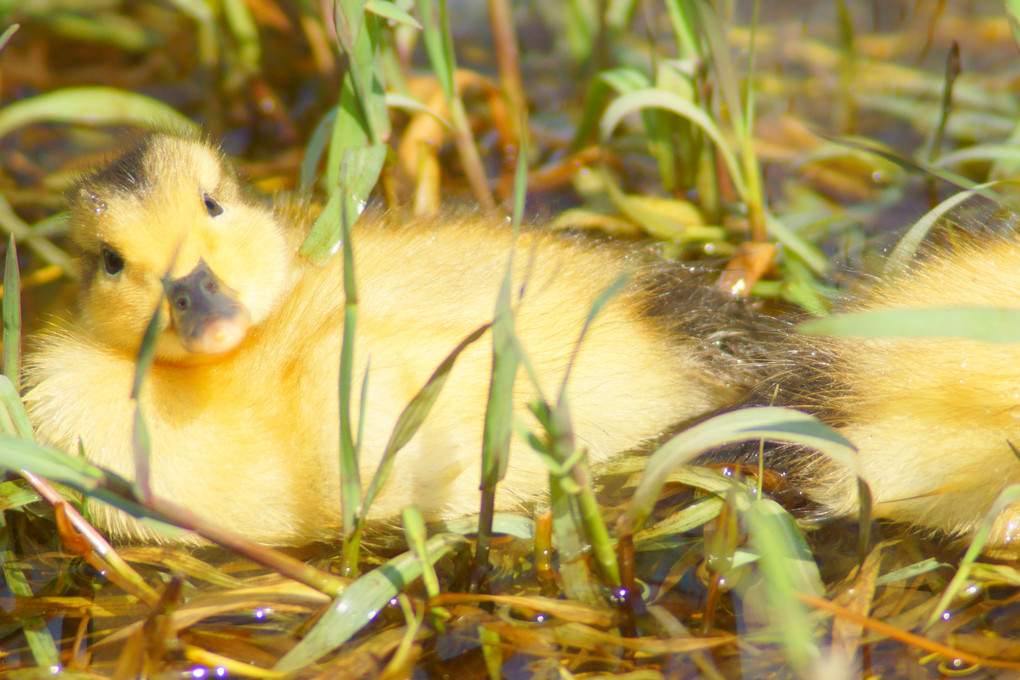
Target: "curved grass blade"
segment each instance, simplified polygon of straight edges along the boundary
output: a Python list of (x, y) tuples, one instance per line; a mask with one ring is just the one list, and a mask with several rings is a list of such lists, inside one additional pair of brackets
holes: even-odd
[(449, 131), (454, 131), (452, 123), (432, 109), (426, 106), (412, 97), (398, 93), (386, 93), (386, 102), (388, 107), (401, 109), (411, 113), (421, 112), (429, 115), (442, 125)]
[(124, 511), (148, 525), (172, 536), (181, 530), (170, 523), (165, 516), (140, 504), (135, 497), (132, 483), (114, 473), (92, 465), (80, 457), (69, 455), (59, 450), (17, 437), (0, 433), (0, 470), (26, 470), (52, 481), (57, 482)]
[(758, 407), (738, 410), (712, 418), (685, 431), (671, 439), (650, 457), (639, 485), (618, 524), (621, 532), (638, 531), (651, 512), (662, 488), (674, 468), (691, 461), (701, 454), (725, 444), (758, 439), (795, 444), (814, 448), (853, 470), (858, 471), (856, 451), (852, 444), (813, 416), (793, 409), (778, 407)]
[(149, 128), (161, 127), (198, 132), (197, 125), (178, 111), (155, 99), (144, 95), (108, 87), (97, 86), (60, 89), (12, 103), (0, 109), (0, 138), (19, 127), (40, 122), (57, 122), (96, 125), (131, 124)]
[(692, 102), (672, 93), (656, 89), (644, 89), (625, 94), (613, 102), (606, 110), (600, 122), (600, 134), (604, 140), (608, 139), (614, 129), (625, 116), (648, 108), (658, 108), (667, 110), (693, 122), (714, 141), (735, 188), (741, 199), (746, 202), (748, 198), (748, 190), (741, 173), (740, 165), (718, 126), (707, 115)]
[(370, 12), (388, 21), (420, 30), (422, 29), (421, 24), (410, 15), (388, 0), (368, 0), (364, 6), (365, 11)]
[(933, 168), (948, 167), (958, 164), (975, 161), (996, 161), (994, 162), (1008, 161), (1010, 166), (1020, 165), (1020, 148), (1013, 145), (1004, 146), (1000, 144), (980, 144), (956, 150), (942, 155), (932, 163)]
[(886, 261), (883, 271), (884, 276), (888, 277), (897, 275), (905, 270), (923, 241), (934, 225), (951, 210), (976, 194), (982, 194), (986, 189), (1004, 183), (1000, 181), (995, 181), (982, 184), (954, 194), (941, 202), (929, 211), (911, 227), (899, 241)]
[[(422, 563), (412, 552), (405, 552), (354, 581), (324, 614), (306, 636), (279, 661), (274, 670), (291, 671), (302, 668), (342, 645), (367, 624), (406, 586), (422, 575)], [(454, 534), (439, 534), (426, 541), (425, 549), (433, 564), (448, 553), (468, 543), (467, 538)]]
[(4, 50), (3, 49), (16, 32), (20, 29), (20, 24), (15, 23), (11, 25), (0, 34), (0, 51)]
[(15, 237), (19, 242), (23, 242), (45, 261), (60, 268), (66, 274), (73, 277), (76, 273), (74, 267), (71, 266), (72, 259), (62, 250), (49, 241), (42, 232), (38, 230), (38, 224), (32, 228), (18, 216), (4, 197), (0, 194), (0, 227)]

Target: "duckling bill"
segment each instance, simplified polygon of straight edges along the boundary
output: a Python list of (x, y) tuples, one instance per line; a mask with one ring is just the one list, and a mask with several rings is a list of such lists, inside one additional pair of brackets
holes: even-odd
[[(299, 205), (266, 206), (253, 197), (217, 148), (201, 140), (163, 133), (151, 135), (114, 163), (84, 176), (71, 197), (69, 231), (82, 268), (77, 308), (71, 318), (38, 337), (28, 362), (26, 403), (40, 439), (76, 453), (79, 440), (89, 461), (133, 479), (131, 425), (135, 406), (130, 397), (137, 353), (154, 310), (160, 310), (154, 361), (139, 398), (151, 441), (150, 481), (153, 492), (264, 545), (293, 545), (338, 539), (341, 529), (338, 380), (344, 313), (342, 258), (317, 266), (297, 255), (311, 219)], [(367, 378), (366, 403), (352, 406), (361, 436), (360, 479), (371, 480), (400, 413), (456, 344), (492, 318), (498, 287), (513, 246), (517, 333), (535, 368), (543, 394), (555, 395), (572, 360), (568, 391), (576, 439), (595, 463), (643, 445), (677, 423), (731, 403), (747, 390), (750, 371), (726, 316), (694, 303), (672, 282), (683, 270), (648, 264), (634, 249), (587, 243), (536, 230), (524, 231), (514, 246), (504, 222), (477, 214), (400, 223), (391, 216), (361, 221), (351, 236), (360, 298), (354, 357), (356, 394)], [(491, 341), (485, 339), (463, 351), (429, 417), (397, 459), (393, 473), (369, 512), (369, 518), (388, 519), (413, 502), (432, 518), (453, 518), (478, 511), (481, 440), (491, 364)], [(536, 454), (515, 437), (505, 481), (497, 492), (497, 509), (511, 509), (533, 500), (547, 487), (548, 470)], [(92, 511), (99, 525), (120, 539), (160, 542), (169, 539), (98, 503)], [(602, 309), (573, 359), (575, 347), (593, 303), (624, 272), (635, 272), (628, 286)], [(534, 391), (523, 378), (514, 389), (515, 413), (526, 420)], [(689, 309), (697, 310), (697, 334), (684, 319)]]
[(251, 322), (250, 315), (234, 291), (224, 284), (202, 259), (193, 270), (182, 279), (164, 281), (164, 291), (169, 304), (172, 325), (186, 351), (197, 354), (218, 355), (232, 350), (244, 340)]

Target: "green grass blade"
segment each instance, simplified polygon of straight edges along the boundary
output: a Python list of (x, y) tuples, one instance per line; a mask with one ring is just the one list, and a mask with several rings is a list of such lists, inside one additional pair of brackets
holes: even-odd
[(926, 629), (934, 625), (943, 615), (947, 610), (951, 602), (963, 591), (967, 584), (967, 579), (974, 563), (986, 546), (993, 527), (1000, 514), (1010, 505), (1020, 501), (1020, 484), (1015, 484), (1007, 487), (1000, 492), (972, 539), (952, 580), (942, 593), (938, 601), (933, 608), (925, 624)]
[(813, 416), (792, 409), (776, 407), (745, 408), (714, 417), (681, 433), (667, 442), (649, 458), (640, 482), (620, 521), (620, 531), (638, 531), (650, 513), (669, 474), (678, 466), (690, 462), (703, 453), (726, 444), (760, 439), (806, 446), (817, 450), (856, 471), (858, 467), (854, 446)]
[(3, 297), (2, 304), (3, 337), (2, 372), (13, 384), (16, 391), (20, 390), (21, 360), (21, 327), (20, 278), (16, 242), (12, 234), (9, 238), (5, 264)]
[(7, 433), (18, 436), (31, 441), (35, 441), (35, 436), (26, 411), (18, 390), (10, 379), (5, 376), (0, 376), (0, 402), (10, 419), (13, 431)]
[[(329, 200), (338, 206), (343, 258), (343, 278), (345, 300), (344, 321), (340, 360), (338, 392), (340, 433), (341, 511), (344, 531), (343, 568), (349, 576), (356, 576), (360, 546), (360, 524), (356, 518), (362, 502), (359, 462), (359, 441), (355, 441), (351, 427), (351, 395), (354, 371), (354, 356), (359, 299), (357, 291), (351, 231), (356, 217), (350, 213), (351, 206), (342, 186), (338, 186)], [(368, 379), (367, 370), (362, 387), (363, 400), (367, 395)], [(365, 403), (361, 403), (360, 423), (364, 423)], [(341, 167), (341, 175), (346, 174), (346, 169)]]
[(381, 79), (381, 73), (375, 59), (378, 42), (378, 16), (365, 12), (365, 0), (337, 0), (334, 4), (334, 16), (337, 39), (348, 60), (348, 69), (345, 80), (349, 80), (359, 108), (358, 117), (365, 135), (372, 145), (379, 145), (388, 137), (389, 125), (384, 99), (384, 88)]
[[(60, 668), (60, 656), (55, 642), (47, 627), (45, 618), (39, 614), (22, 619), (21, 626), (36, 665), (48, 669), (48, 673), (56, 673)], [(29, 601), (34, 597), (30, 584), (11, 546), (9, 527), (7, 531), (0, 531), (0, 561), (8, 591), (16, 597)]]
[(197, 35), (199, 61), (206, 68), (214, 68), (219, 58), (219, 44), (217, 38), (217, 19), (214, 13), (215, 4), (206, 0), (168, 0), (170, 4), (193, 19), (196, 23), (198, 28)]
[(409, 96), (398, 93), (387, 93), (386, 98), (387, 107), (401, 109), (410, 113), (422, 112), (428, 114), (442, 125), (448, 130), (453, 131), (453, 126), (451, 122), (427, 106)]
[[(707, 496), (698, 499), (683, 509), (671, 514), (666, 518), (652, 526), (635, 533), (633, 540), (635, 550), (640, 552), (661, 549), (675, 545), (677, 540), (686, 541), (691, 539), (685, 539), (680, 535), (702, 526), (719, 516), (724, 503), (721, 497), (715, 496)], [(732, 480), (726, 480), (728, 484), (732, 486)]]
[(1004, 0), (1005, 9), (1011, 31), (1015, 42), (1020, 46), (1020, 0)]
[(782, 221), (775, 218), (766, 212), (765, 218), (768, 231), (774, 239), (799, 257), (816, 273), (823, 275), (829, 270), (830, 266), (828, 259), (819, 249), (803, 240), (798, 234), (786, 227)]
[(697, 16), (697, 6), (685, 0), (664, 0), (673, 32), (676, 37), (678, 59), (698, 59), (701, 53), (701, 43), (699, 39), (701, 33)]
[(519, 344), (516, 338), (513, 312), (510, 306), (510, 298), (512, 285), (509, 265), (500, 289), (492, 328), (493, 338), (493, 358), (483, 434), (481, 488), (494, 490), (496, 485), (505, 476), (512, 430), (513, 408), (513, 387), (520, 361)]
[[(405, 552), (354, 581), (324, 614), (300, 642), (284, 655), (274, 669), (280, 671), (293, 671), (304, 667), (343, 644), (372, 620), (403, 588), (422, 575), (422, 562), (411, 552)], [(426, 541), (425, 550), (433, 564), (448, 553), (468, 544), (467, 538), (454, 534), (440, 534)]]
[(167, 523), (167, 519), (159, 513), (142, 506), (136, 499), (131, 483), (120, 476), (92, 465), (81, 457), (69, 455), (57, 449), (6, 434), (0, 434), (0, 470), (27, 470), (47, 479), (67, 486), (84, 494), (120, 509), (163, 532), (178, 533), (178, 529)]
[(40, 500), (41, 496), (31, 488), (25, 486), (22, 480), (14, 480), (0, 483), (0, 508), (5, 511), (22, 508), (25, 506)]
[(569, 474), (574, 450), (573, 432), (569, 425), (569, 415), (565, 404), (560, 405), (558, 414), (550, 410), (547, 404), (533, 404), (532, 410), (545, 430), (545, 440), (540, 450), (544, 452), (547, 462), (550, 458), (555, 462), (550, 468), (550, 507), (552, 514), (553, 529), (560, 560), (560, 571), (564, 593), (569, 599), (592, 604), (600, 604), (602, 599), (599, 588), (593, 578), (586, 557), (588, 543), (574, 498), (578, 490)]
[(365, 11), (373, 13), (390, 22), (410, 27), (419, 30), (423, 29), (421, 24), (410, 15), (388, 0), (368, 0), (364, 6)]
[(223, 0), (222, 9), (231, 32), (237, 43), (236, 50), (238, 65), (245, 73), (252, 74), (260, 72), (262, 52), (257, 27), (247, 4), (244, 0)]
[(423, 29), (423, 40), (434, 73), (448, 101), (452, 101), (455, 96), (454, 77), (456, 65), (451, 38), (447, 29), (446, 14), (446, 4), (444, 0), (417, 0), (416, 5)]
[(929, 211), (916, 222), (899, 241), (887, 259), (883, 271), (884, 276), (889, 277), (899, 274), (905, 271), (923, 241), (937, 222), (948, 214), (951, 210), (976, 194), (980, 194), (986, 189), (1003, 183), (996, 181), (979, 185), (964, 191), (957, 192), (941, 202)]
[[(150, 466), (149, 462), (151, 449), (148, 433), (144, 421), (141, 408), (140, 397), (144, 380), (155, 359), (157, 338), (161, 331), (163, 309), (161, 297), (149, 321), (138, 352), (132, 388), (131, 397), (135, 402), (135, 409), (132, 427), (132, 447), (135, 469), (135, 477), (134, 488), (138, 498), (147, 500), (151, 497), (150, 476)], [(169, 270), (164, 277), (162, 286), (164, 290), (170, 285)]]
[(369, 141), (369, 132), (351, 78), (345, 76), (341, 86), (340, 100), (336, 110), (330, 143), (325, 182), (327, 189), (332, 193), (338, 185), (342, 161), (346, 149), (366, 147)]
[(23, 221), (14, 211), (4, 197), (0, 194), (0, 227), (12, 235), (20, 242), (24, 243), (45, 261), (62, 269), (67, 274), (73, 276), (76, 271), (71, 264), (71, 259), (66, 253), (46, 239), (43, 234)]
[(770, 608), (770, 617), (778, 631), (788, 660), (801, 677), (807, 677), (812, 663), (822, 657), (817, 642), (820, 636), (817, 623), (812, 622), (809, 610), (796, 596), (801, 592), (816, 595), (824, 595), (824, 587), (816, 564), (807, 545), (788, 512), (771, 499), (752, 499), (745, 497), (749, 507), (741, 513), (751, 543), (759, 555), (758, 565), (765, 582), (764, 593)]
[(604, 71), (589, 84), (581, 114), (581, 119), (578, 124), (570, 147), (570, 151), (578, 151), (585, 145), (591, 143), (597, 135), (599, 121), (606, 107), (611, 90), (619, 94), (651, 87), (652, 84), (648, 76), (634, 69), (622, 68)]
[(495, 204), (478, 150), (475, 145), (470, 124), (463, 101), (455, 86), (455, 74), (457, 66), (447, 10), (446, 0), (418, 0), (416, 4), (423, 28), (423, 39), (433, 72), (438, 80), (445, 96), (454, 131), (454, 139), (463, 169), (476, 199), (483, 209), (493, 209)]
[(337, 107), (332, 107), (323, 117), (315, 127), (311, 136), (305, 147), (299, 175), (299, 187), (302, 192), (307, 193), (311, 191), (317, 177), (317, 169), (324, 153), (329, 145), (333, 129), (336, 123)]
[(427, 545), (425, 524), (421, 514), (416, 506), (409, 506), (402, 511), (402, 523), (407, 544), (411, 551), (420, 562), (422, 567), (422, 578), (426, 593), (431, 598), (439, 594), (440, 590), (438, 577), (434, 569), (434, 562), (430, 560)]
[[(494, 532), (526, 540), (533, 540), (535, 536), (535, 520), (530, 517), (507, 513), (494, 513), (492, 527)], [(479, 518), (473, 515), (453, 519), (439, 521), (431, 523), (432, 528), (446, 532), (455, 533), (467, 535), (477, 533)]]
[(344, 150), (336, 184), (324, 209), (313, 225), (300, 250), (300, 254), (313, 260), (321, 260), (335, 253), (338, 245), (345, 239), (346, 221), (353, 225), (364, 210), (370, 193), (379, 178), (387, 153), (385, 144), (367, 147), (352, 147)]
[(388, 478), (397, 454), (415, 434), (437, 400), (456, 361), (464, 350), (479, 339), (490, 328), (488, 323), (474, 331), (461, 341), (457, 346), (444, 360), (403, 411), (399, 417), (385, 449), (379, 465), (364, 496), (362, 507), (358, 514), (362, 520), (367, 515), (372, 502)]
[(150, 483), (150, 464), (151, 444), (147, 429), (142, 412), (141, 405), (136, 403), (132, 428), (132, 447), (135, 470), (135, 479), (134, 486), (136, 496), (144, 501), (148, 501), (152, 495)]
[(15, 23), (6, 28), (0, 36), (0, 50), (1, 52), (20, 27), (20, 24)]
[(804, 333), (835, 335), (853, 337), (949, 337), (996, 342), (1020, 342), (1020, 310), (977, 307), (955, 308), (921, 309), (881, 309), (859, 312), (844, 313), (816, 319), (800, 324), (797, 329)]
[(703, 130), (714, 142), (737, 192), (742, 200), (748, 200), (748, 190), (743, 178), (741, 167), (718, 126), (709, 116), (692, 102), (674, 94), (655, 89), (633, 91), (618, 98), (607, 108), (600, 123), (600, 133), (603, 140), (608, 140), (612, 132), (625, 116), (650, 108), (664, 109), (690, 121)]
[(18, 101), (7, 105), (0, 109), (0, 138), (13, 130), (26, 125), (43, 122), (75, 123), (93, 125), (131, 124), (149, 128), (162, 127), (198, 132), (196, 124), (176, 110), (157, 100), (148, 96), (108, 87), (79, 87), (57, 90)]
[(475, 557), (475, 572), (472, 585), (480, 590), (486, 579), (489, 562), (488, 555), (491, 540), (496, 486), (505, 476), (509, 458), (513, 423), (513, 388), (520, 362), (520, 345), (516, 335), (511, 299), (513, 265), (517, 240), (525, 203), (527, 170), (526, 158), (528, 154), (526, 131), (523, 124), (516, 169), (514, 192), (514, 210), (512, 224), (512, 243), (503, 279), (498, 293), (492, 326), (493, 340), (492, 367), (483, 430), (482, 459), (480, 486), (482, 492)]

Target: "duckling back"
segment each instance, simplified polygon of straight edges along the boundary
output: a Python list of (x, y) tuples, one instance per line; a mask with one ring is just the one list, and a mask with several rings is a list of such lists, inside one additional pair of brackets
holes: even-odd
[[(250, 196), (218, 152), (200, 140), (157, 134), (108, 168), (85, 177), (73, 200), (71, 230), (84, 270), (78, 315), (39, 338), (29, 366), (27, 403), (39, 436), (73, 453), (80, 438), (91, 461), (132, 479), (130, 389), (140, 337), (157, 306), (161, 311), (157, 355), (139, 399), (151, 438), (151, 480), (153, 491), (254, 540), (274, 545), (337, 539), (340, 531), (339, 409), (337, 387), (344, 306), (341, 260), (315, 265), (295, 254), (305, 224), (289, 225)], [(681, 422), (731, 402), (745, 390), (750, 368), (723, 344), (693, 337), (663, 291), (663, 267), (648, 264), (635, 250), (589, 243), (538, 231), (525, 231), (515, 243), (502, 222), (476, 214), (398, 224), (386, 216), (358, 225), (352, 237), (359, 294), (354, 386), (367, 384), (366, 403), (352, 406), (360, 441), (362, 480), (370, 480), (401, 411), (459, 341), (492, 318), (498, 287), (513, 247), (517, 331), (546, 396), (555, 395), (571, 361), (568, 395), (577, 439), (595, 463), (639, 446)], [(388, 519), (413, 502), (432, 518), (452, 518), (477, 511), (483, 419), (491, 367), (491, 340), (470, 346), (459, 358), (434, 409), (406, 448), (368, 516)], [(539, 458), (515, 438), (507, 477), (497, 493), (497, 509), (509, 509), (535, 498), (546, 487), (548, 474)], [(122, 538), (164, 540), (116, 511), (98, 507), (99, 522)], [(599, 295), (624, 272), (633, 272), (632, 280), (598, 315), (574, 356), (585, 318)], [(525, 419), (535, 388), (520, 378), (514, 396), (516, 415)]]

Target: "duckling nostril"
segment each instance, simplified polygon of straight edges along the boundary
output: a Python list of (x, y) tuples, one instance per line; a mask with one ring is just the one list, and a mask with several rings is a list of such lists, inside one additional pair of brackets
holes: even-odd
[(189, 297), (185, 294), (182, 294), (175, 296), (173, 302), (176, 309), (182, 312), (186, 312), (190, 306), (190, 301)]

